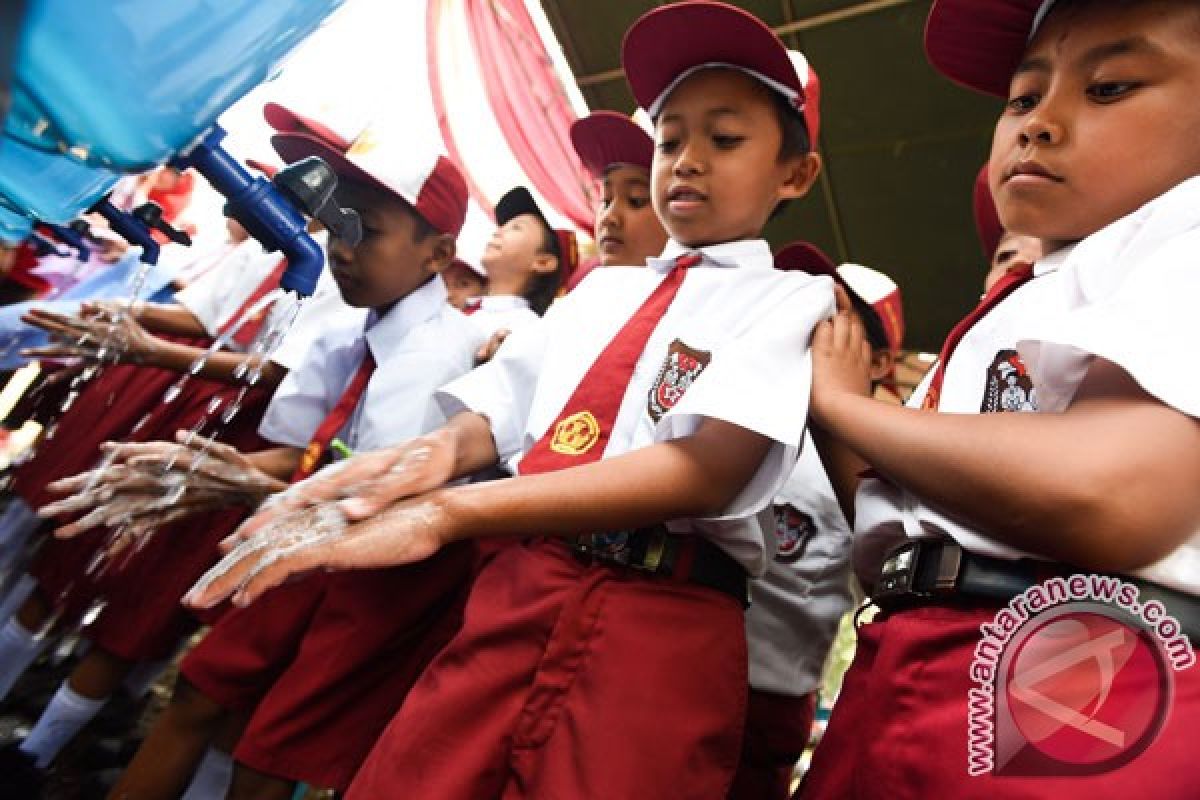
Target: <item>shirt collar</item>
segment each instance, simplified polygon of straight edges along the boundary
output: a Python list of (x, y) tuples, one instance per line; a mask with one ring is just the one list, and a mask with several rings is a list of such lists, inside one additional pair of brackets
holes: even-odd
[(377, 362), (411, 330), (436, 316), (448, 305), (448, 294), (443, 281), (434, 279), (427, 282), (397, 302), (392, 308), (382, 315), (373, 310), (368, 314), (364, 336), (369, 348)]
[(774, 260), (768, 244), (764, 239), (741, 240), (697, 248), (689, 248), (671, 239), (660, 256), (649, 258), (646, 265), (662, 274), (674, 267), (675, 259), (687, 253), (699, 253), (703, 256), (700, 265), (705, 267), (774, 268)]
[(518, 295), (506, 295), (494, 296), (488, 295), (481, 298), (480, 309), (487, 311), (503, 311), (523, 309), (529, 309), (530, 305), (527, 299)]

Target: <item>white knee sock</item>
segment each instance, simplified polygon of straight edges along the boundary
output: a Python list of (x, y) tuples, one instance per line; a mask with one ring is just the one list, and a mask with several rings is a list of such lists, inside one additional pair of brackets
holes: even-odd
[(86, 724), (92, 720), (108, 701), (108, 697), (94, 699), (86, 697), (72, 690), (68, 683), (64, 682), (52, 699), (32, 730), (20, 747), (23, 752), (36, 757), (36, 767), (45, 768)]
[(49, 638), (37, 639), (33, 633), (23, 628), (16, 619), (12, 617), (0, 629), (0, 699), (4, 698), (20, 676), (37, 657), (49, 642)]
[(150, 687), (161, 675), (170, 663), (169, 659), (141, 662), (132, 669), (123, 682), (123, 686), (130, 696), (135, 699), (140, 699), (146, 694)]
[(8, 620), (27, 599), (31, 595), (37, 584), (35, 579), (27, 574), (22, 574), (15, 582), (9, 592), (0, 599), (0, 624)]
[(226, 796), (232, 781), (234, 763), (231, 755), (210, 746), (197, 769), (189, 786), (181, 800), (220, 800)]
[(43, 519), (39, 516), (18, 496), (14, 495), (0, 513), (0, 574), (11, 567), (20, 557), (32, 533), (37, 530)]

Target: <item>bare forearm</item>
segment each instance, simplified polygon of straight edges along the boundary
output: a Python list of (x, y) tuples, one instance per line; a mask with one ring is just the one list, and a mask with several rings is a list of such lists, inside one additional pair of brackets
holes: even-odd
[[(197, 360), (207, 353), (207, 349), (199, 348), (165, 340), (158, 340), (150, 352), (145, 355), (142, 363), (182, 373), (191, 369)], [(242, 382), (235, 376), (242, 365), (252, 366), (251, 361), (262, 357), (226, 351), (218, 351), (208, 355), (202, 367), (196, 374), (201, 378), (232, 384)], [(256, 385), (269, 391), (275, 389), (286, 374), (286, 370), (270, 360), (266, 360), (262, 367), (261, 375)]]
[(136, 303), (133, 308), (134, 315), (138, 322), (149, 331), (162, 334), (199, 337), (208, 336), (207, 332), (197, 317), (189, 310), (181, 304)]
[(854, 509), (855, 497), (862, 474), (869, 466), (860, 456), (838, 440), (819, 428), (811, 427), (810, 433), (844, 516), (852, 527), (854, 523)]
[(302, 451), (298, 448), (285, 447), (266, 450), (247, 455), (246, 458), (249, 463), (263, 472), (284, 482), (288, 481), (300, 462)]
[(694, 436), (654, 445), (617, 457), (563, 470), (443, 490), (440, 499), (454, 525), (453, 539), (508, 535), (564, 535), (631, 528), (675, 519), (714, 516), (724, 510), (750, 480), (767, 454), (769, 441), (742, 431), (744, 441), (732, 446), (703, 429)]
[(1200, 524), (1200, 510), (1191, 502), (1164, 502), (1165, 497), (1192, 495), (1186, 484), (1196, 460), (1180, 448), (1178, 471), (1162, 468), (1165, 451), (1195, 436), (1190, 419), (1163, 420), (1174, 413), (1151, 401), (1119, 409), (1102, 399), (1060, 414), (937, 414), (890, 406), (864, 398), (846, 396), (827, 416), (825, 426), (888, 478), (930, 504), (1011, 545), (1089, 568), (1119, 570), (1145, 566), (1178, 546)]
[(452, 473), (453, 478), (463, 478), (495, 465), (499, 459), (494, 439), (488, 420), (482, 415), (472, 412), (463, 412), (452, 417), (442, 429), (433, 435), (438, 436), (446, 436), (452, 439), (455, 457)]

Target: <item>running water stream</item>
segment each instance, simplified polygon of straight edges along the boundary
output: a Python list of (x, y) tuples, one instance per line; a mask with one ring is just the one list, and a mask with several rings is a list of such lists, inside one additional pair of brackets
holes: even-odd
[[(268, 318), (251, 342), (246, 352), (247, 357), (236, 369), (232, 377), (240, 386), (232, 401), (227, 403), (219, 396), (213, 396), (201, 417), (188, 431), (181, 444), (196, 450), (184, 475), (172, 470), (177, 461), (174, 456), (163, 465), (160, 476), (163, 506), (168, 507), (178, 502), (186, 492), (188, 480), (208, 457), (212, 446), (240, 412), (247, 394), (256, 386), (271, 355), (291, 328), (303, 305), (303, 297), (278, 287), (251, 306), (198, 357), (180, 377), (165, 390), (158, 407), (144, 414), (129, 432), (135, 435), (151, 420), (156, 409), (174, 403), (180, 398), (191, 379), (201, 373), (213, 355), (227, 348), (244, 325), (266, 312)], [(130, 516), (111, 528), (106, 542), (100, 546), (85, 572), (91, 583), (99, 580), (120, 554), (122, 564), (142, 549), (154, 533), (154, 529), (139, 531), (130, 542), (124, 542), (133, 521)], [(74, 586), (72, 581), (60, 594), (55, 603), (55, 610), (36, 635), (44, 637), (58, 626)], [(93, 623), (103, 611), (108, 601), (101, 595), (97, 595), (76, 622), (68, 635), (76, 635), (80, 629)], [(107, 451), (95, 466), (92, 477), (82, 492), (92, 490), (100, 478), (114, 463), (115, 454)], [(199, 448), (193, 445), (200, 439)]]

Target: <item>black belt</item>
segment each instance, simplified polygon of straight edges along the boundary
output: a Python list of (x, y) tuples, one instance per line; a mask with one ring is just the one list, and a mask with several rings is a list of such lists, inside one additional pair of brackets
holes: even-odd
[(578, 559), (591, 563), (599, 563), (626, 567), (632, 570), (704, 586), (730, 595), (745, 607), (749, 607), (748, 578), (743, 567), (721, 549), (703, 537), (696, 535), (670, 533), (663, 525), (629, 531), (583, 535), (565, 542)]
[[(911, 540), (891, 550), (886, 557), (871, 600), (886, 611), (905, 607), (964, 599), (994, 600), (1005, 603), (1030, 588), (1054, 577), (1068, 578), (1073, 575), (1088, 575), (1090, 571), (1063, 564), (1028, 558), (1013, 560), (990, 557), (968, 552), (949, 539)], [(1125, 575), (1111, 575), (1138, 588), (1141, 605), (1151, 600), (1158, 600), (1180, 624), (1181, 631), (1194, 643), (1200, 643), (1200, 598)]]

